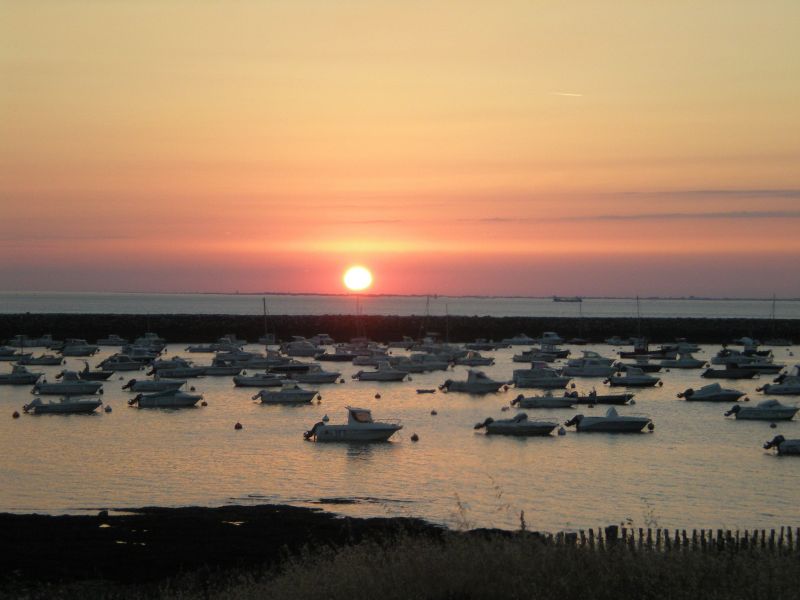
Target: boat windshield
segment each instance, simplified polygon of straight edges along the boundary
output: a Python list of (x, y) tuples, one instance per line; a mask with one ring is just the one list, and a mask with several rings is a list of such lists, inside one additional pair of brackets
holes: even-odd
[(360, 423), (369, 423), (373, 422), (370, 410), (367, 410), (354, 409), (350, 411), (350, 415), (353, 420)]

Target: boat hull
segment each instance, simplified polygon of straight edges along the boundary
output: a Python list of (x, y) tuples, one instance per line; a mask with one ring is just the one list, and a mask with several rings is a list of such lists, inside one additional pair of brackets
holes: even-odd
[(768, 421), (791, 420), (797, 412), (799, 408), (791, 407), (787, 407), (772, 409), (762, 409), (743, 407), (735, 415), (736, 420), (764, 420)]
[(583, 419), (576, 427), (578, 432), (591, 433), (640, 433), (650, 421), (649, 419), (641, 419), (631, 418), (624, 420), (606, 420), (604, 419), (595, 421), (592, 417)]
[(102, 403), (99, 399), (98, 401), (69, 403), (44, 403), (30, 408), (29, 414), (41, 415), (42, 414), (89, 414), (94, 412)]
[(360, 428), (349, 427), (345, 425), (326, 425), (321, 427), (316, 431), (315, 438), (317, 442), (386, 442), (397, 431), (403, 427), (394, 425), (387, 425), (378, 427)]
[(553, 430), (558, 426), (554, 423), (536, 423), (514, 424), (504, 424), (496, 422), (486, 426), (486, 435), (499, 435), (525, 437), (542, 436), (549, 436)]

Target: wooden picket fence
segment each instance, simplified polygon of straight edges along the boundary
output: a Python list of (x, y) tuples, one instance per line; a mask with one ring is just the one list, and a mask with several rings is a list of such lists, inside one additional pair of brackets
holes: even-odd
[(623, 546), (633, 550), (660, 551), (700, 551), (733, 552), (751, 550), (756, 550), (778, 554), (786, 554), (800, 552), (800, 528), (782, 527), (778, 529), (732, 530), (694, 529), (690, 531), (685, 529), (639, 528), (613, 525), (602, 528), (559, 533), (546, 535), (547, 542), (554, 544), (580, 546), (599, 550)]

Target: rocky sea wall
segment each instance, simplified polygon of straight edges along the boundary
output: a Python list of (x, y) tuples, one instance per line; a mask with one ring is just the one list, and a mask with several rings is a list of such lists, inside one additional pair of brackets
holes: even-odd
[[(698, 343), (725, 343), (745, 335), (762, 340), (777, 337), (800, 341), (800, 320), (784, 319), (694, 318), (599, 318), (457, 316), (441, 317), (362, 315), (277, 315), (269, 318), (266, 329), (279, 340), (289, 340), (293, 335), (308, 336), (326, 332), (339, 342), (362, 336), (381, 342), (400, 340), (403, 336), (418, 337), (426, 332), (435, 332), (451, 342), (464, 342), (482, 338), (498, 340), (521, 333), (535, 337), (545, 331), (555, 331), (567, 339), (578, 337), (597, 343), (615, 334), (624, 338), (640, 333), (653, 342), (670, 342), (681, 336)], [(49, 333), (56, 339), (75, 337), (94, 341), (112, 333), (131, 339), (152, 330), (172, 342), (208, 342), (230, 333), (253, 342), (264, 334), (264, 320), (262, 316), (169, 314), (161, 315), (96, 314), (0, 314), (0, 340), (6, 340), (20, 333), (35, 337)]]

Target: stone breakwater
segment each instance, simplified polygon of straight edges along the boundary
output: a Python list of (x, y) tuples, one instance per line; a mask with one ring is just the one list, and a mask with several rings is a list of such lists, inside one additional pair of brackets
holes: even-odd
[[(279, 340), (288, 340), (294, 335), (308, 336), (325, 332), (338, 341), (345, 341), (360, 335), (381, 342), (400, 340), (404, 335), (416, 338), (427, 332), (435, 332), (452, 342), (465, 342), (480, 338), (500, 340), (523, 332), (534, 337), (545, 331), (555, 331), (567, 339), (578, 337), (594, 342), (602, 342), (605, 338), (616, 335), (623, 337), (634, 336), (639, 332), (653, 342), (670, 342), (681, 336), (697, 343), (725, 343), (745, 335), (762, 340), (778, 337), (800, 341), (800, 320), (780, 319), (773, 321), (761, 319), (721, 318), (601, 318), (456, 316), (444, 317), (363, 315), (278, 315), (269, 317), (268, 331)], [(33, 337), (49, 333), (56, 339), (75, 337), (94, 341), (111, 333), (132, 339), (149, 330), (157, 333), (172, 342), (208, 342), (230, 333), (253, 342), (264, 334), (264, 317), (244, 315), (202, 315), (180, 314), (150, 315), (91, 314), (25, 314), (0, 314), (0, 340), (6, 340), (20, 333)]]

